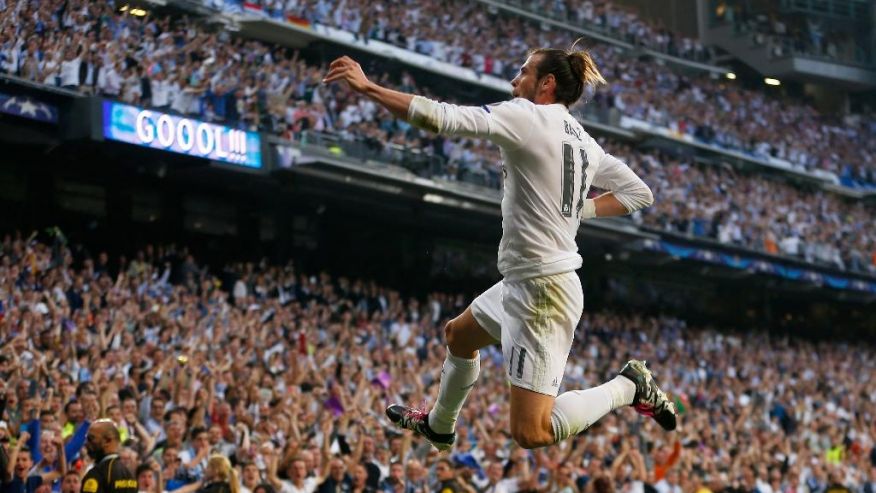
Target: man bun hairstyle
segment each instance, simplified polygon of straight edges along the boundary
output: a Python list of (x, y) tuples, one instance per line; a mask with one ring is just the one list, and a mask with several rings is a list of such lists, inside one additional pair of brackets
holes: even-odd
[(580, 99), (586, 86), (595, 87), (606, 83), (590, 53), (585, 49), (576, 51), (576, 47), (583, 38), (579, 38), (566, 50), (547, 48), (533, 49), (528, 55), (540, 55), (541, 59), (536, 68), (536, 75), (538, 80), (552, 73), (556, 80), (556, 88), (555, 95), (557, 102), (567, 106), (571, 106)]

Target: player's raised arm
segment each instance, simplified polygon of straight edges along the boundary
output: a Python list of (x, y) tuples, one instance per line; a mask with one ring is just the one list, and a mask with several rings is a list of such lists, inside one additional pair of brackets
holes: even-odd
[(609, 190), (609, 192), (594, 199), (586, 199), (580, 213), (581, 220), (596, 217), (607, 217), (627, 215), (653, 204), (654, 198), (649, 186), (625, 164), (615, 157), (609, 154), (605, 154), (600, 163), (597, 173), (594, 177), (592, 185), (596, 187)]
[(531, 118), (532, 102), (519, 98), (489, 106), (462, 106), (434, 101), (421, 96), (404, 93), (380, 86), (367, 78), (360, 65), (347, 55), (332, 62), (323, 82), (328, 83), (339, 81), (347, 82), (352, 89), (368, 97), (386, 108), (397, 117), (405, 120), (422, 129), (443, 134), (486, 138), (502, 146), (521, 146), (532, 131)]

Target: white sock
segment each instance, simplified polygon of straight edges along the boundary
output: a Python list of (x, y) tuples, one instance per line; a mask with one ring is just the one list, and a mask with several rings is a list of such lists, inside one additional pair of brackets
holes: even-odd
[(438, 399), (429, 414), (428, 420), (429, 426), (434, 432), (441, 434), (448, 434), (454, 431), (457, 419), (463, 404), (470, 392), (479, 375), (480, 367), (480, 361), (479, 357), (472, 359), (460, 358), (451, 354), (448, 347), (446, 358), (443, 366)]
[(617, 376), (612, 380), (601, 385), (590, 389), (569, 391), (558, 396), (552, 411), (551, 421), (555, 442), (560, 442), (585, 430), (602, 417), (615, 409), (633, 404), (636, 388), (635, 383), (623, 376)]

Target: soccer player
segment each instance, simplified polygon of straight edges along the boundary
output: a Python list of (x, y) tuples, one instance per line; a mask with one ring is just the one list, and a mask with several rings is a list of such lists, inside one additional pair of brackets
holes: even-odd
[[(565, 392), (557, 397), (575, 330), (583, 310), (583, 290), (575, 270), (583, 265), (574, 239), (581, 219), (626, 215), (653, 203), (651, 189), (623, 163), (603, 150), (568, 111), (587, 87), (606, 83), (587, 51), (575, 51), (574, 46), (568, 50), (542, 48), (532, 51), (511, 84), (513, 100), (476, 107), (452, 105), (384, 88), (368, 79), (357, 62), (346, 56), (332, 61), (323, 83), (341, 81), (419, 128), (447, 135), (486, 138), (499, 146), (503, 157), (504, 195), (501, 203), (503, 232), (498, 253), (498, 269), (504, 278), (481, 295), (444, 329), (448, 347), (438, 397), (430, 413), (396, 404), (385, 410), (390, 420), (398, 426), (415, 431), (441, 451), (451, 448), (455, 440), (455, 426), (459, 412), (480, 371), (478, 349), (500, 341), (511, 387), (510, 402), (511, 435), (522, 448), (534, 448), (550, 445), (582, 432), (614, 408), (631, 405), (640, 413), (654, 418), (666, 430), (676, 429), (675, 406), (659, 388), (643, 361), (629, 360), (617, 377), (595, 388)], [(591, 184), (610, 191), (594, 199), (586, 198)]]

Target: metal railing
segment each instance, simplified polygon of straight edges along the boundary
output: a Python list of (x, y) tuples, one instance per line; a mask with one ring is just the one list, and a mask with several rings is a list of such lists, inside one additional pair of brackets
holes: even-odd
[(828, 16), (859, 21), (867, 20), (871, 14), (871, 2), (866, 0), (781, 0), (781, 6), (783, 10), (815, 16)]
[(471, 164), (448, 162), (444, 157), (430, 153), (421, 148), (391, 143), (383, 143), (376, 139), (364, 136), (339, 134), (311, 131), (305, 131), (300, 134), (300, 142), (305, 145), (311, 145), (326, 148), (331, 154), (365, 162), (380, 163), (398, 166), (421, 178), (438, 179), (463, 183), (497, 190), (502, 184), (498, 173), (491, 170), (487, 163)]

